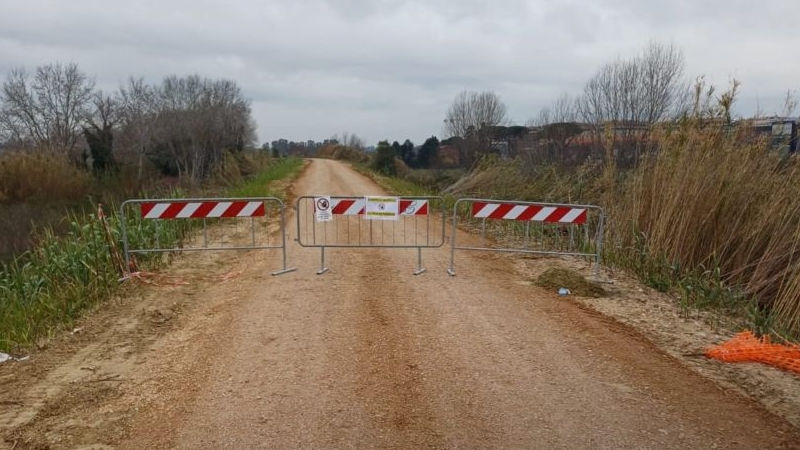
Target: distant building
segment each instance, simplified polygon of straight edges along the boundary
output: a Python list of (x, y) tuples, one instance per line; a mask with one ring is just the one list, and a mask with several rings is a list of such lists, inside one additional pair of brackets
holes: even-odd
[(765, 118), (753, 119), (750, 123), (756, 136), (767, 138), (771, 147), (783, 154), (792, 154), (800, 150), (800, 142), (798, 142), (798, 125), (800, 125), (800, 118), (780, 117)]

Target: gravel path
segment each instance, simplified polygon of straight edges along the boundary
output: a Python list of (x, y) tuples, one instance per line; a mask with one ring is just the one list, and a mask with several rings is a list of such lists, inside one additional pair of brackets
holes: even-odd
[[(25, 382), (23, 374), (12, 379), (20, 404), (33, 404), (26, 395), (43, 384), (58, 386), (37, 409), (0, 405), (0, 426), (6, 425), (6, 444), (21, 449), (45, 443), (52, 448), (527, 448), (799, 448), (798, 431), (751, 400), (726, 391), (687, 368), (629, 328), (577, 304), (530, 285), (516, 272), (512, 255), (460, 253), (457, 277), (446, 276), (449, 249), (424, 250), (427, 274), (412, 276), (416, 253), (407, 249), (331, 249), (327, 255), (331, 271), (318, 277), (319, 250), (290, 245), (289, 261), (299, 271), (273, 277), (268, 273), (277, 266), (278, 255), (190, 256), (174, 268), (193, 284), (148, 286), (133, 293), (142, 297), (138, 306), (120, 306), (111, 317), (100, 315), (85, 324), (94, 333), (70, 344), (75, 351), (56, 359), (38, 374), (41, 383)], [(360, 195), (382, 193), (371, 181), (336, 161), (314, 160), (294, 186), (295, 195)], [(89, 381), (106, 373), (118, 375), (119, 383)], [(236, 278), (208, 276), (220, 272), (237, 274)], [(101, 326), (107, 319), (116, 321), (113, 327)], [(289, 226), (290, 239), (295, 239), (295, 226)]]

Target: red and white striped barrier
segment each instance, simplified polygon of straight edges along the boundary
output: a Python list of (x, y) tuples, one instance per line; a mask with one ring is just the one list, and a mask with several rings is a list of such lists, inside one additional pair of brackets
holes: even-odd
[[(365, 198), (331, 198), (331, 212), (335, 215), (363, 215), (365, 212), (365, 206), (366, 202)], [(428, 201), (419, 199), (413, 200), (400, 199), (399, 206), (399, 215), (414, 215), (416, 216), (427, 215), (429, 210)]]
[(510, 203), (501, 203), (479, 202), (475, 201), (472, 206), (472, 214), (474, 218), (483, 218), (542, 222), (553, 223), (567, 223), (582, 224), (586, 222), (587, 218), (587, 210), (584, 208), (580, 208), (565, 206), (548, 206)]
[[(510, 252), (545, 255), (556, 255), (593, 258), (597, 270), (602, 250), (602, 241), (604, 234), (604, 212), (599, 206), (561, 203), (547, 203), (494, 199), (462, 198), (456, 201), (453, 207), (453, 225), (451, 237), (451, 257), (448, 275), (455, 276), (455, 250), (462, 250), (496, 252)], [(474, 230), (479, 229), (481, 234), (481, 240), (458, 245), (459, 222), (463, 223), (466, 229)], [(487, 226), (486, 219), (499, 219), (490, 226)]]
[[(278, 275), (296, 270), (287, 266), (285, 206), (280, 199), (273, 197), (247, 197), (245, 198), (198, 198), (132, 199), (124, 201), (120, 206), (121, 230), (126, 264), (130, 267), (132, 254), (204, 251), (272, 249), (281, 250), (283, 263), (283, 267), (271, 274)], [(170, 227), (147, 227), (141, 231), (153, 234), (129, 242), (126, 225), (130, 219), (139, 216), (144, 219), (176, 219), (239, 218), (245, 220), (229, 220), (211, 221), (203, 220), (195, 222), (196, 227), (185, 229), (178, 240), (160, 238)], [(211, 228), (225, 228), (232, 233), (208, 233)], [(280, 230), (275, 232), (273, 225), (279, 222)]]
[(407, 200), (401, 199), (399, 207), (399, 215), (427, 215), (429, 206), (428, 205), (428, 200)]
[(225, 218), (265, 216), (264, 201), (201, 201), (197, 202), (183, 201), (173, 202), (149, 202), (141, 203), (141, 214), (143, 219), (174, 219), (197, 218)]
[(297, 242), (300, 246), (320, 248), (320, 267), (316, 274), (326, 273), (326, 248), (360, 248), (417, 249), (417, 266), (414, 274), (418, 275), (426, 271), (422, 264), (422, 248), (439, 248), (444, 245), (446, 224), (444, 199), (440, 197), (368, 195), (325, 196), (301, 196), (296, 199)]
[(365, 211), (365, 200), (362, 196), (362, 198), (331, 199), (331, 212), (335, 215), (362, 215)]

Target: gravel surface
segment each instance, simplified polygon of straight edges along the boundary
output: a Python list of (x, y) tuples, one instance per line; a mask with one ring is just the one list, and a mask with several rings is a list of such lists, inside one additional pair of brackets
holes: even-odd
[[(326, 255), (331, 271), (318, 277), (319, 250), (290, 244), (289, 261), (298, 271), (278, 276), (268, 274), (281, 265), (278, 252), (191, 254), (177, 259), (166, 275), (134, 287), (83, 321), (77, 330), (46, 343), (30, 360), (0, 364), (0, 448), (102, 449), (185, 448), (595, 448), (800, 448), (799, 430), (755, 401), (702, 376), (629, 325), (603, 315), (586, 305), (531, 285), (528, 263), (510, 254), (459, 253), (458, 276), (448, 277), (449, 249), (424, 250), (427, 273), (414, 277), (416, 251), (392, 249), (330, 249)], [(383, 193), (369, 180), (336, 161), (313, 160), (293, 187), (294, 195), (358, 195)], [(289, 239), (295, 239), (296, 227), (288, 226)]]

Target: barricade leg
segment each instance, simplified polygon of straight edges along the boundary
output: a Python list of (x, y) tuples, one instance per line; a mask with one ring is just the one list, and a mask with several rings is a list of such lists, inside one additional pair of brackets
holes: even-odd
[(298, 270), (297, 269), (293, 267), (291, 268), (286, 268), (276, 271), (272, 272), (271, 275), (275, 276), (280, 275), (291, 272)]
[(457, 204), (454, 208), (453, 219), (453, 225), (451, 239), (451, 252), (450, 265), (447, 271), (448, 275), (452, 276), (456, 276), (454, 265), (454, 260), (456, 243), (457, 221), (457, 213), (458, 215)]
[(290, 267), (292, 268), (287, 267), (286, 247), (285, 243), (285, 239), (284, 237), (283, 258), (283, 268), (280, 270), (275, 271), (270, 274), (274, 276), (283, 274), (295, 271), (298, 270), (294, 267)]
[(414, 275), (419, 275), (425, 272), (426, 270), (422, 265), (422, 249), (423, 248), (419, 247), (417, 248), (418, 252), (418, 263), (416, 271), (415, 270)]
[[(291, 268), (287, 268), (287, 247), (286, 238), (285, 215), (285, 210), (282, 204), (281, 207), (281, 227), (280, 231), (282, 240), (282, 252), (283, 268), (280, 270), (271, 273), (273, 276), (295, 271), (297, 269), (293, 267)], [(253, 234), (253, 238), (255, 241), (255, 234)]]
[(325, 265), (325, 248), (323, 245), (321, 248), (321, 263), (320, 268), (321, 269), (316, 272), (317, 275), (321, 275), (325, 273), (329, 270)]

